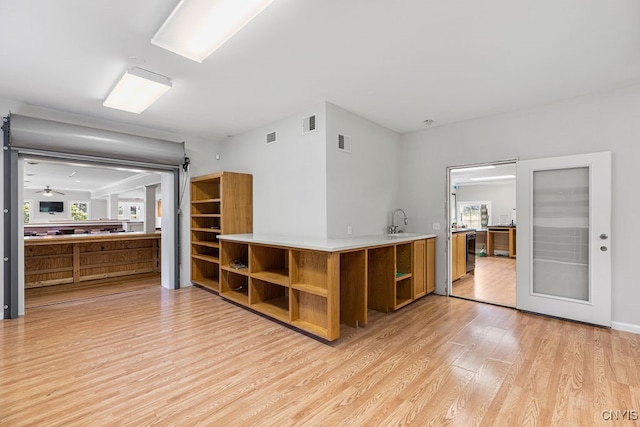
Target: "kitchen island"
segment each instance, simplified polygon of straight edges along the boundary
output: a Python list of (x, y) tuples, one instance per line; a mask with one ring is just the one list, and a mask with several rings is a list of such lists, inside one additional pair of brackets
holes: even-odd
[(315, 239), (247, 234), (221, 235), (220, 296), (329, 341), (340, 338), (340, 322), (353, 327), (367, 324), (367, 309), (386, 312), (398, 309), (435, 290), (435, 234), (400, 233), (392, 236), (367, 236), (344, 239)]
[(516, 258), (516, 226), (491, 226), (487, 227), (487, 255), (492, 256), (499, 255), (508, 256), (512, 258)]
[(24, 254), (25, 288), (48, 286), (69, 283), (159, 271), (160, 255), (160, 233), (131, 232), (127, 233), (102, 233), (36, 236), (24, 237)]

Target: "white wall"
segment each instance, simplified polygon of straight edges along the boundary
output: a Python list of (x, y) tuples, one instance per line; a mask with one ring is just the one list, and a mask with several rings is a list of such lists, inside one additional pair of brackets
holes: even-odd
[[(328, 237), (347, 237), (347, 227), (351, 226), (353, 235), (382, 234), (390, 223), (390, 213), (396, 208), (402, 207), (397, 204), (398, 153), (400, 138), (399, 134), (327, 102), (327, 209)], [(337, 150), (337, 133), (345, 134), (351, 137), (351, 154)], [(417, 212), (406, 211), (410, 221)]]
[[(71, 220), (71, 208), (70, 204), (73, 202), (91, 202), (91, 193), (87, 191), (63, 191), (64, 195), (54, 193), (52, 197), (45, 197), (35, 189), (25, 189), (23, 193), (24, 201), (32, 201), (31, 214), (31, 223), (45, 223), (54, 220)], [(45, 213), (39, 212), (39, 201), (60, 201), (64, 202), (63, 212), (59, 213)], [(92, 215), (91, 206), (89, 206), (91, 217)]]
[[(254, 209), (253, 228), (255, 234), (273, 234), (285, 236), (302, 236), (314, 238), (325, 238), (327, 234), (327, 188), (326, 169), (325, 104), (321, 103), (276, 123), (265, 126), (250, 132), (232, 137), (220, 144), (221, 159), (218, 168), (212, 167), (210, 171), (221, 170), (249, 173), (253, 175), (253, 205)], [(316, 113), (317, 131), (306, 134), (302, 133), (302, 118)], [(267, 145), (265, 141), (265, 134), (273, 131), (277, 131), (277, 142)]]
[(473, 201), (491, 201), (491, 211), (488, 220), (488, 225), (495, 225), (500, 223), (500, 216), (506, 216), (507, 222), (511, 220), (512, 214), (512, 210), (516, 208), (516, 186), (514, 181), (514, 183), (469, 185), (459, 185), (456, 194), (456, 202)]
[(190, 257), (191, 253), (190, 240), (190, 195), (189, 180), (193, 177), (213, 173), (221, 170), (219, 166), (219, 162), (215, 160), (215, 153), (219, 151), (219, 145), (217, 142), (207, 141), (197, 138), (191, 138), (184, 142), (186, 155), (191, 161), (188, 175), (181, 172), (180, 195), (179, 208), (181, 213), (180, 218), (180, 286), (191, 286), (190, 277)]
[(89, 219), (103, 219), (109, 217), (108, 204), (106, 199), (91, 199), (90, 202), (91, 202), (90, 206)]
[[(612, 151), (613, 183), (611, 248), (612, 252), (612, 317), (614, 322), (640, 327), (640, 312), (637, 308), (640, 295), (636, 268), (635, 239), (628, 226), (633, 224), (633, 213), (640, 211), (640, 199), (637, 195), (637, 173), (640, 150), (640, 85), (574, 99), (562, 103), (481, 119), (439, 127), (402, 136), (399, 199), (409, 210), (422, 213), (414, 225), (417, 230), (430, 228), (433, 222), (447, 224), (445, 207), (446, 193), (446, 166), (520, 158), (526, 159), (605, 151)], [(438, 293), (445, 294), (447, 272), (445, 236), (445, 226), (438, 231), (436, 278)]]

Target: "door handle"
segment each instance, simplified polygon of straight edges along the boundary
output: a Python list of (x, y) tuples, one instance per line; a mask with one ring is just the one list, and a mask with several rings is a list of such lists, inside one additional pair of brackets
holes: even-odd
[(601, 240), (605, 240), (608, 239), (608, 235), (603, 233), (604, 234), (600, 234), (600, 236), (599, 236)]
[(609, 249), (605, 246), (601, 246), (600, 249), (601, 251), (605, 252)]

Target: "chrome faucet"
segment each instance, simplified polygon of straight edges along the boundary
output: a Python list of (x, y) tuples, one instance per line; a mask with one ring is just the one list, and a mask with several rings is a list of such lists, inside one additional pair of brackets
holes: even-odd
[(403, 231), (399, 229), (399, 226), (395, 225), (395, 214), (400, 211), (403, 215), (404, 219), (404, 225), (408, 225), (408, 220), (405, 212), (401, 209), (397, 209), (393, 211), (392, 216), (391, 226), (388, 227), (388, 233), (390, 234), (394, 234), (402, 232)]

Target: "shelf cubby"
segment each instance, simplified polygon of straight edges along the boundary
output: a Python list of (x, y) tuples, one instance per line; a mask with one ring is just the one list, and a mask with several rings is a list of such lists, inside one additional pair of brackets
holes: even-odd
[(249, 305), (249, 279), (247, 275), (241, 274), (228, 270), (222, 270), (220, 273), (220, 295), (226, 298), (244, 305)]
[(218, 263), (203, 259), (192, 254), (191, 263), (191, 279), (194, 283), (215, 291), (219, 291), (219, 267)]
[(412, 251), (413, 243), (408, 243), (404, 244), (398, 244), (396, 247), (396, 267), (395, 271), (397, 279), (404, 279), (406, 275), (410, 275), (412, 271), (412, 263), (413, 253)]
[(367, 282), (368, 296), (368, 307), (374, 310), (384, 312), (389, 312), (395, 307), (394, 288), (396, 282), (395, 277), (396, 268), (395, 257), (395, 246), (385, 246), (387, 247), (373, 248), (368, 250), (368, 278)]
[(367, 313), (367, 306), (365, 302), (367, 299), (367, 254), (365, 249), (340, 254), (340, 322), (353, 327), (357, 327), (360, 325), (366, 325), (368, 320)]
[(328, 315), (327, 298), (295, 289), (291, 289), (291, 322), (294, 326), (307, 331), (324, 338), (328, 338)]
[(192, 179), (191, 186), (191, 198), (192, 202), (205, 201), (220, 199), (221, 193), (220, 176), (202, 177)]
[[(221, 251), (220, 255), (221, 259), (221, 265), (223, 269), (229, 269), (233, 272), (234, 268), (230, 266), (233, 261), (238, 261), (248, 266), (249, 260), (249, 253), (248, 244), (242, 243), (223, 241), (221, 247)], [(249, 270), (245, 268), (244, 274), (248, 274)]]
[(291, 287), (309, 293), (319, 296), (327, 294), (327, 254), (322, 252), (315, 251), (295, 250), (290, 250), (290, 263)]
[(251, 245), (250, 250), (250, 254), (251, 276), (259, 279), (265, 281), (288, 287), (290, 283), (289, 276), (289, 251), (283, 248), (263, 246), (259, 245)]
[(286, 322), (290, 322), (289, 309), (289, 288), (253, 277), (250, 280), (250, 306), (254, 309), (282, 321)]
[(218, 199), (196, 200), (191, 202), (191, 215), (221, 215), (220, 207), (221, 209), (221, 199), (217, 198)]
[(395, 291), (395, 302), (394, 309), (400, 308), (408, 304), (413, 301), (413, 285), (412, 280), (410, 275), (409, 275), (403, 279), (396, 282)]

